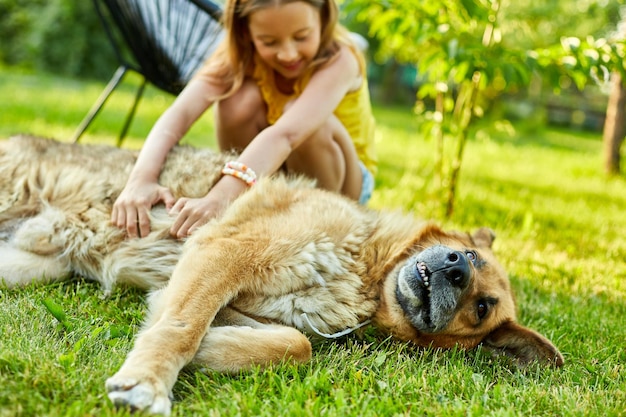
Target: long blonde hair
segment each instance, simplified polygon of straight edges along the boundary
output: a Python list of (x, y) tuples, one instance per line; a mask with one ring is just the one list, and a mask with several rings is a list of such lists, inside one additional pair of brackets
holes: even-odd
[(198, 72), (198, 76), (203, 77), (214, 83), (228, 86), (226, 92), (220, 96), (212, 99), (218, 100), (228, 97), (236, 92), (241, 86), (246, 76), (251, 76), (254, 69), (254, 55), (255, 51), (251, 38), (248, 25), (248, 18), (252, 13), (265, 8), (301, 1), (313, 6), (320, 11), (321, 21), (321, 33), (319, 50), (310, 66), (315, 67), (323, 64), (334, 58), (337, 54), (341, 44), (349, 45), (356, 52), (357, 48), (353, 46), (347, 31), (339, 22), (339, 13), (337, 4), (335, 0), (227, 0), (224, 9), (222, 20), (225, 32), (225, 38), (205, 64)]

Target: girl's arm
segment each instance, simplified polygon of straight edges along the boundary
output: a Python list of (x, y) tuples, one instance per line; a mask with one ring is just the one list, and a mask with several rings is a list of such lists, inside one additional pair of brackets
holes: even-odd
[(327, 121), (346, 94), (359, 88), (363, 81), (358, 61), (348, 47), (343, 46), (335, 59), (316, 71), (300, 96), (278, 120), (275, 124), (260, 132), (240, 156), (239, 160), (254, 169), (260, 175), (270, 174), (278, 170), (291, 153), (295, 149), (323, 125)]
[(212, 102), (208, 97), (212, 97), (221, 92), (217, 86), (210, 84), (205, 80), (196, 78), (191, 80), (172, 104), (157, 121), (151, 130), (132, 170), (126, 185), (113, 207), (111, 218), (112, 223), (121, 228), (126, 228), (129, 237), (146, 236), (150, 230), (150, 225), (148, 213), (151, 207), (158, 202), (164, 202), (167, 208), (171, 208), (175, 202), (170, 190), (158, 184), (158, 178), (168, 152), (176, 145), (193, 124), (207, 108), (211, 106)]
[[(259, 177), (275, 173), (294, 150), (317, 130), (323, 126), (346, 94), (357, 89), (363, 82), (358, 61), (348, 47), (342, 47), (338, 57), (315, 72), (304, 91), (274, 125), (267, 127), (254, 138), (241, 154), (238, 160), (254, 170)], [(173, 208), (173, 212), (180, 213), (172, 227), (171, 233), (179, 237), (183, 237), (216, 215), (246, 189), (246, 185), (241, 180), (228, 176), (223, 176), (208, 194), (202, 199), (180, 199)]]

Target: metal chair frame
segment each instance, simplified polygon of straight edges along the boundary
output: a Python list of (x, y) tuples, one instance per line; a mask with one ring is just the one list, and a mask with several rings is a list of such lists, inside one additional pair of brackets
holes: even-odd
[[(114, 50), (114, 52), (120, 64), (105, 88), (87, 114), (83, 119), (72, 137), (72, 142), (77, 143), (81, 137), (98, 114), (108, 99), (121, 82), (128, 71), (132, 71), (142, 76), (142, 81), (137, 89), (133, 103), (127, 115), (121, 132), (116, 142), (116, 146), (120, 147), (127, 133), (138, 106), (140, 100), (143, 95), (146, 85), (149, 81), (158, 88), (174, 95), (178, 94), (183, 86), (176, 88), (162, 84), (155, 80), (150, 80), (145, 72), (140, 65), (135, 65), (125, 58), (120, 43), (114, 35), (112, 27), (115, 23), (110, 21), (105, 15), (101, 3), (102, 0), (93, 0), (95, 9), (101, 21), (106, 34)], [(208, 14), (211, 18), (217, 22), (221, 22), (222, 11), (220, 6), (208, 0), (186, 0), (195, 5), (202, 11)]]

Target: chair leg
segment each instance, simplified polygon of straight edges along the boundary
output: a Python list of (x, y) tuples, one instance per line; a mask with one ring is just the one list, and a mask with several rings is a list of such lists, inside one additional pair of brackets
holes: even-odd
[(121, 147), (124, 139), (129, 128), (134, 115), (144, 91), (147, 80), (144, 76), (143, 80), (136, 93), (134, 102), (127, 116), (122, 130), (116, 144), (117, 147)]
[(124, 65), (120, 65), (102, 93), (87, 115), (82, 121), (80, 125), (77, 129), (72, 138), (72, 143), (77, 143), (82, 135), (101, 109), (113, 91), (118, 85), (129, 68)]

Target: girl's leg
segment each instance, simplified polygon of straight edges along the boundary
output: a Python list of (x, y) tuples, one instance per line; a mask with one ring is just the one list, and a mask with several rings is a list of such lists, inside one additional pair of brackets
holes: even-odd
[[(357, 154), (349, 134), (343, 125), (335, 116), (331, 116), (328, 122), (294, 151), (287, 160), (287, 169), (291, 172), (301, 173), (317, 180), (319, 187), (341, 193), (357, 200), (361, 192), (362, 177)], [(237, 93), (227, 99), (220, 101), (216, 106), (216, 130), (220, 151), (231, 150), (243, 151), (258, 133), (268, 126), (266, 115), (267, 110), (259, 89), (254, 80), (246, 79)]]
[(216, 130), (219, 148), (223, 151), (232, 150), (236, 150), (240, 152), (246, 147), (259, 132), (268, 126), (266, 116), (266, 107), (261, 95), (259, 88), (253, 80), (246, 79), (240, 89), (232, 96), (217, 103), (215, 107), (215, 112)]
[(362, 175), (357, 154), (349, 134), (343, 125), (335, 116), (331, 116), (328, 122), (296, 149), (292, 153), (287, 160), (287, 167), (290, 172), (299, 172), (316, 179), (319, 187), (341, 193), (358, 201), (361, 191)]

